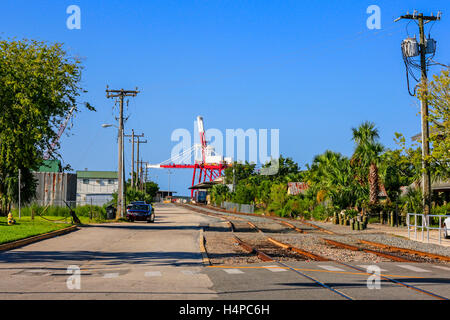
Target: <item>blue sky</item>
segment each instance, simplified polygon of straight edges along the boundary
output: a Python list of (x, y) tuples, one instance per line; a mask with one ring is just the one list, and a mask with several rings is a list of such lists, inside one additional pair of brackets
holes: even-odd
[[(168, 1), (61, 1), (3, 0), (0, 15), (0, 37), (30, 38), (52, 42), (63, 42), (70, 54), (83, 57), (84, 70), (82, 86), (89, 92), (82, 97), (97, 108), (95, 113), (84, 110), (74, 118), (70, 136), (64, 135), (61, 140), (63, 160), (77, 170), (117, 170), (116, 129), (101, 129), (101, 124), (114, 122), (113, 100), (105, 98), (105, 87), (132, 89), (137, 86), (142, 92), (135, 98), (131, 98), (127, 112), (126, 134), (134, 128), (137, 133), (144, 132), (149, 143), (142, 147), (143, 159), (155, 164), (168, 159), (175, 144), (170, 139), (173, 130), (183, 127), (193, 132), (193, 123), (197, 115), (204, 116), (206, 128), (229, 129), (280, 128), (280, 153), (293, 158), (303, 167), (316, 155), (330, 149), (349, 155), (353, 152), (351, 129), (366, 120), (374, 121), (381, 132), (381, 142), (387, 147), (395, 148), (394, 132), (401, 132), (410, 137), (420, 131), (417, 101), (408, 94), (400, 47), (401, 40), (407, 37), (406, 22), (392, 22), (400, 15), (415, 9), (426, 14), (442, 10), (442, 20), (434, 25), (431, 36), (437, 40), (436, 61), (449, 64), (450, 60), (450, 26), (450, 1), (366, 1), (362, 0), (348, 1), (238, 1)], [(187, 195), (191, 171), (177, 170), (171, 177), (171, 189)], [(73, 3), (81, 8), (81, 30), (69, 30), (66, 26), (66, 8)], [(374, 4), (381, 8), (381, 30), (370, 30), (366, 27), (367, 7)], [(150, 177), (166, 190), (168, 185), (167, 173), (163, 170), (150, 170)], [(410, 35), (418, 34), (418, 28), (412, 22), (407, 29)], [(125, 165), (130, 168), (130, 147), (128, 143)], [(429, 73), (438, 73), (439, 68), (433, 67)]]

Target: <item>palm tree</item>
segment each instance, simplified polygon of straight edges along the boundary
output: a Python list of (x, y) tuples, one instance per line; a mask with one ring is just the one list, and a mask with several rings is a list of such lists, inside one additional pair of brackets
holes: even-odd
[(363, 188), (354, 180), (354, 176), (353, 169), (350, 164), (350, 160), (341, 154), (327, 150), (326, 152), (315, 157), (311, 166), (306, 174), (308, 184), (314, 186), (316, 191), (321, 193), (321, 198), (325, 195), (330, 199), (334, 206), (344, 209), (357, 205), (366, 198)]
[(352, 128), (353, 136), (353, 140), (356, 144), (355, 152), (352, 158), (352, 164), (358, 168), (359, 180), (361, 181), (368, 173), (369, 195), (369, 202), (373, 204), (377, 203), (379, 190), (379, 181), (378, 166), (380, 155), (383, 152), (384, 148), (377, 140), (379, 139), (379, 133), (374, 123), (366, 121), (357, 128)]

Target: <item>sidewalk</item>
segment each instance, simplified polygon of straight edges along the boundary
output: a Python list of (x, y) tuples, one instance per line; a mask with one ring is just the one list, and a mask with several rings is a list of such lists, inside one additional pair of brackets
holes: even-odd
[[(387, 225), (383, 225), (376, 223), (370, 225), (370, 227), (374, 229), (378, 232), (381, 232), (398, 236), (408, 239), (408, 231), (407, 227), (391, 227)], [(429, 230), (429, 243), (443, 246), (450, 247), (450, 239), (446, 239), (441, 236), (441, 243), (439, 243), (439, 237), (438, 230)], [(428, 231), (424, 230), (423, 235), (423, 242), (422, 239), (422, 233), (418, 228), (417, 233), (417, 241), (416, 236), (414, 229), (411, 229), (410, 234), (410, 240), (416, 241), (424, 243), (428, 243), (427, 236), (427, 232)]]

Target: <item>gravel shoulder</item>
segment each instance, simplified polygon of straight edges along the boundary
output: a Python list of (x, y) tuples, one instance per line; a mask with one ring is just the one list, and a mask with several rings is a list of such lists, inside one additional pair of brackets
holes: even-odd
[(381, 227), (372, 226), (369, 224), (366, 230), (358, 231), (351, 230), (350, 226), (342, 226), (329, 223), (319, 222), (314, 222), (314, 224), (342, 235), (349, 235), (357, 239), (358, 239), (381, 243), (387, 245), (408, 249), (427, 252), (450, 257), (450, 247), (443, 246), (436, 244), (420, 242), (391, 234), (382, 231)]

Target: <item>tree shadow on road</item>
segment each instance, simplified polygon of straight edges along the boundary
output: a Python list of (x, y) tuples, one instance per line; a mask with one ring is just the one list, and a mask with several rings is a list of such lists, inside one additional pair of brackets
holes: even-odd
[(19, 264), (30, 263), (46, 263), (71, 264), (99, 263), (108, 266), (127, 264), (141, 265), (142, 264), (180, 266), (202, 266), (202, 255), (198, 252), (114, 252), (92, 251), (10, 251), (8, 252), (0, 253), (0, 270), (3, 263), (15, 263)]

